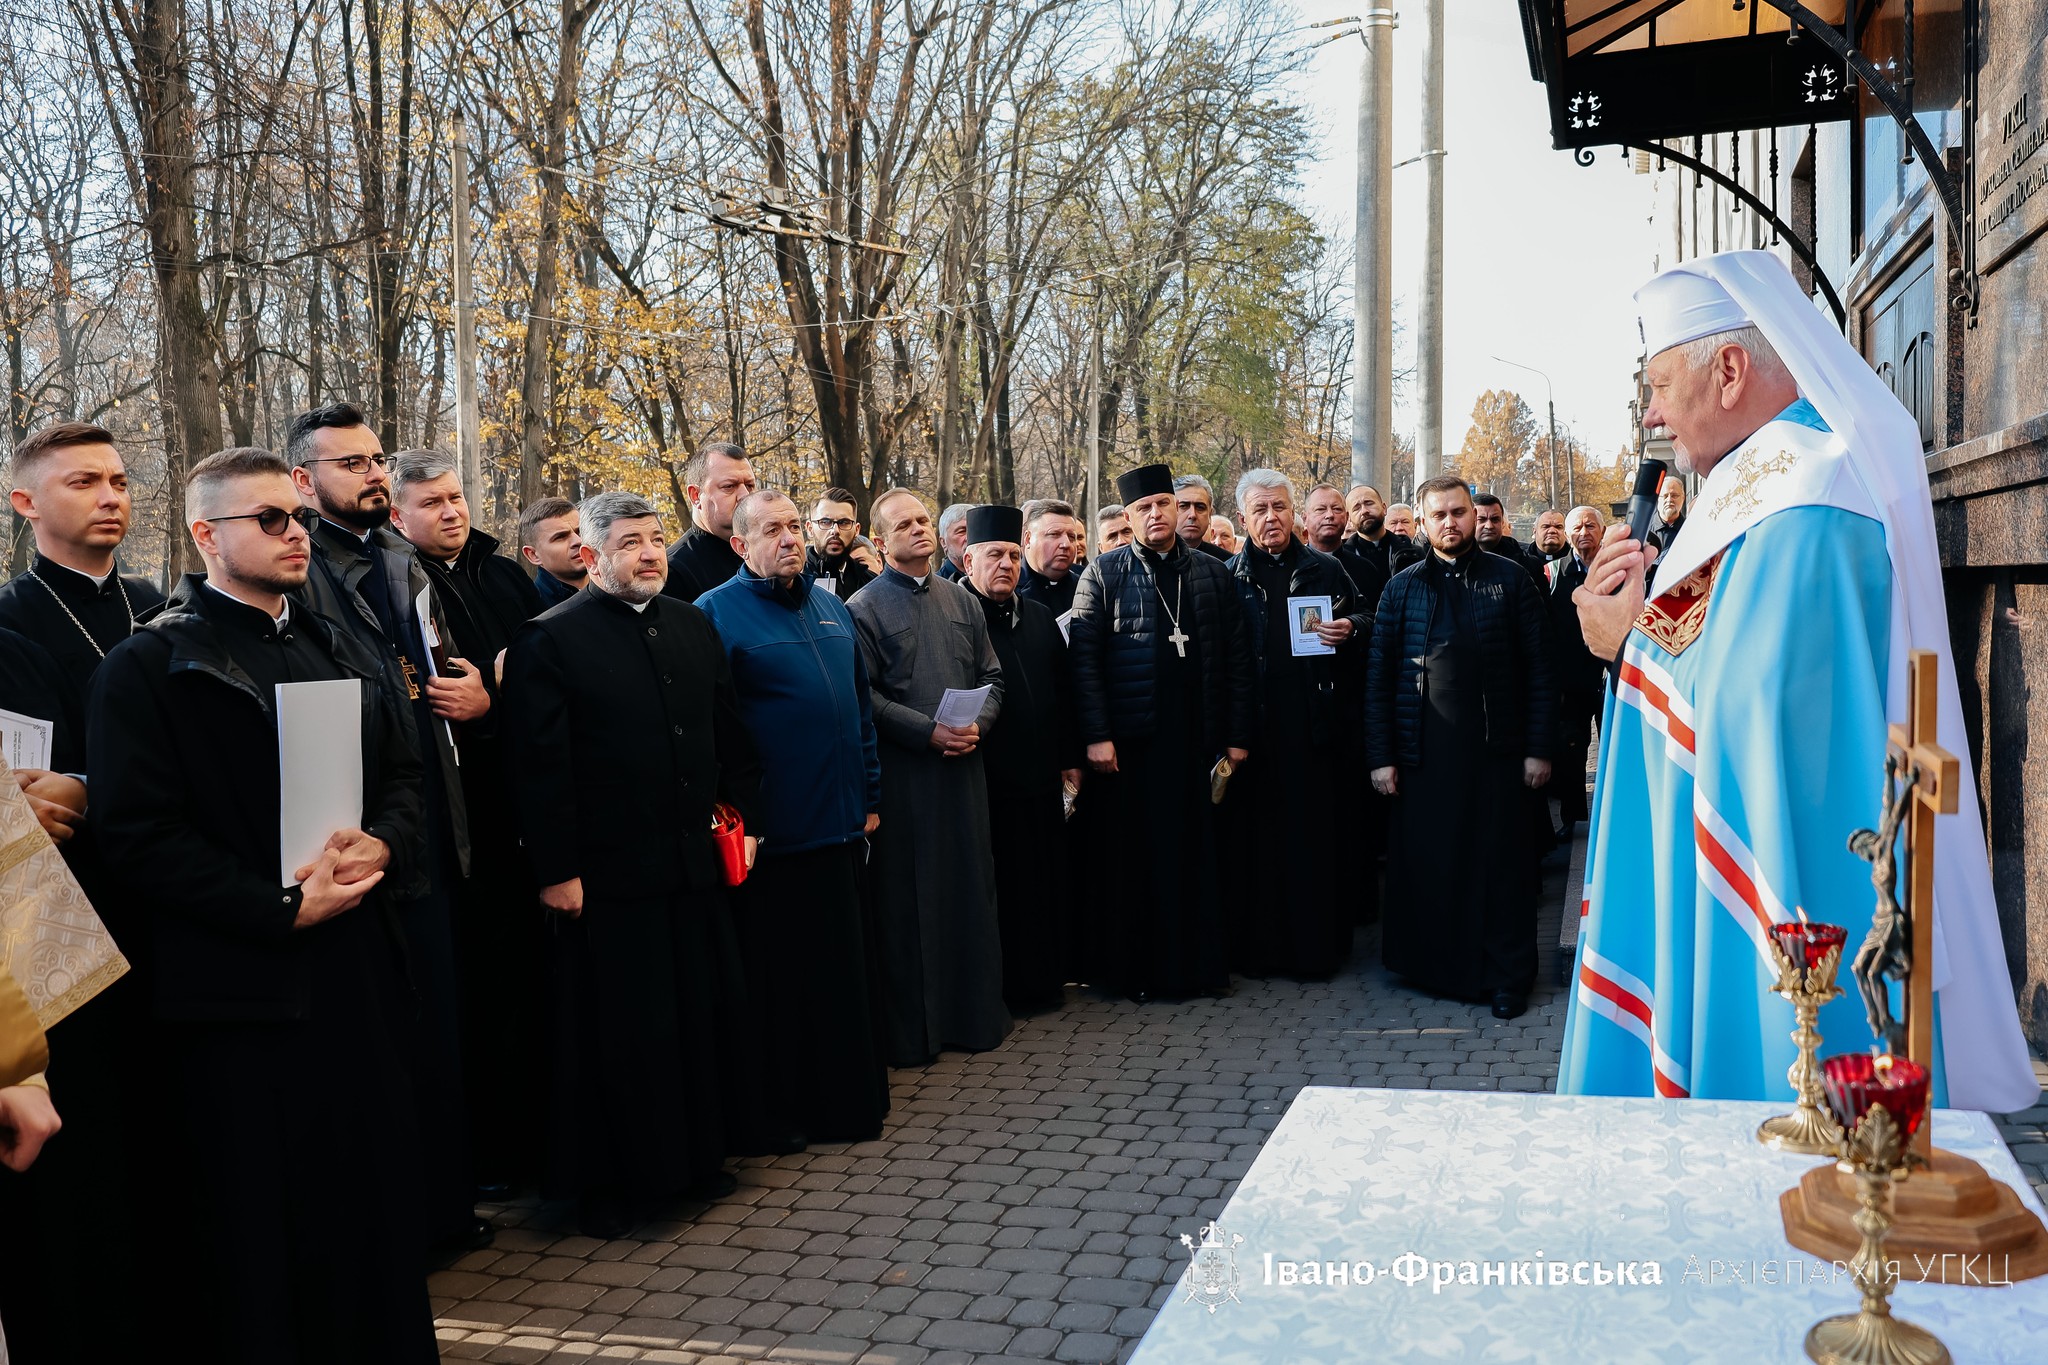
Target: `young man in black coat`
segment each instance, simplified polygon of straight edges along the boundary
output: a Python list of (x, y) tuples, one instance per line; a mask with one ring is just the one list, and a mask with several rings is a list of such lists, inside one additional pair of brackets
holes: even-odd
[(757, 802), (761, 769), (739, 712), (726, 653), (704, 613), (661, 592), (669, 567), (658, 514), (637, 495), (604, 492), (581, 504), (583, 556), (592, 578), (583, 592), (524, 626), (507, 656), (504, 686), (509, 761), (523, 836), (542, 904), (556, 915), (549, 952), (554, 986), (551, 1190), (582, 1199), (585, 1231), (615, 1237), (634, 1223), (642, 1202), (683, 1191), (713, 1196), (733, 1188), (722, 1160), (746, 1150), (758, 1127), (757, 1077), (742, 968), (711, 827), (715, 804), (730, 803), (745, 821)]
[(1117, 895), (1107, 898), (1101, 945), (1090, 950), (1101, 981), (1139, 999), (1180, 998), (1227, 989), (1226, 939), (1218, 895), (1212, 775), (1220, 758), (1245, 763), (1255, 723), (1256, 666), (1248, 628), (1234, 582), (1224, 562), (1191, 548), (1176, 533), (1176, 492), (1169, 467), (1151, 464), (1120, 476), (1117, 486), (1138, 539), (1089, 562), (1078, 588), (1069, 631), (1071, 675), (1089, 772), (1082, 799), (1094, 804), (1092, 819), (1116, 853)]
[(1382, 952), (1385, 965), (1433, 994), (1491, 1003), (1496, 1018), (1514, 1018), (1525, 1009), (1536, 966), (1535, 906), (1530, 878), (1528, 789), (1540, 789), (1550, 778), (1555, 700), (1544, 605), (1523, 564), (1478, 549), (1474, 501), (1462, 480), (1444, 475), (1417, 488), (1432, 549), (1425, 561), (1395, 575), (1378, 606), (1367, 678), (1366, 742), (1373, 786), (1396, 799), (1391, 822)]
[[(416, 1194), (419, 1156), (409, 1101), (402, 952), (388, 897), (415, 876), (421, 776), (405, 718), (377, 681), (382, 661), (326, 620), (289, 601), (309, 567), (308, 526), (284, 462), (266, 451), (239, 448), (206, 458), (189, 473), (184, 502), (208, 577), (188, 577), (164, 612), (108, 655), (90, 694), (91, 823), (122, 894), (146, 910), (153, 975), (151, 1038), (161, 1083), (151, 1127), (164, 1157), (153, 1216), (183, 1231), (182, 1253), (165, 1262), (182, 1331), (219, 1362), (433, 1361), (436, 1351), (424, 1279)], [(361, 815), (294, 870), (279, 868), (282, 789), (336, 779), (335, 772), (281, 772), (276, 688), (313, 682), (350, 684), (335, 716), (360, 725), (360, 753)]]
[(532, 585), (539, 603), (537, 611), (552, 608), (581, 590), (588, 578), (579, 556), (581, 542), (576, 505), (559, 496), (543, 497), (521, 511), (517, 525), (518, 553), (533, 570)]

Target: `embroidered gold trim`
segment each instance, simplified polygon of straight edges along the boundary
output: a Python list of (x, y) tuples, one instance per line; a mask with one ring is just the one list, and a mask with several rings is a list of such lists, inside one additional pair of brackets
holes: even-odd
[(1763, 484), (1794, 470), (1802, 457), (1794, 451), (1783, 449), (1768, 457), (1761, 456), (1759, 447), (1751, 447), (1739, 456), (1729, 478), (1718, 495), (1699, 509), (1699, 514), (1731, 526), (1740, 526), (1753, 516), (1763, 501)]
[(1697, 639), (1704, 629), (1712, 586), (1723, 557), (1724, 552), (1717, 554), (1674, 587), (1645, 605), (1634, 627), (1671, 655), (1679, 655)]

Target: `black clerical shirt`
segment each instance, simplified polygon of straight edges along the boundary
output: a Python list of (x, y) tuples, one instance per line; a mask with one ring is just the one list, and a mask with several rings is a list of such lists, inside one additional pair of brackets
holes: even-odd
[(0, 625), (30, 638), (48, 652), (72, 687), (81, 695), (107, 652), (127, 638), (137, 623), (163, 604), (164, 596), (144, 580), (114, 571), (104, 582), (57, 564), (38, 552), (28, 571), (0, 585)]

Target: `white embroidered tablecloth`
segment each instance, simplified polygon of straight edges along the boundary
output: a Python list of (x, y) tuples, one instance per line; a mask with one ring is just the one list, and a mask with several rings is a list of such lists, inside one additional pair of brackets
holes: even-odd
[[(1818, 1159), (1777, 1154), (1754, 1141), (1757, 1123), (1789, 1104), (1308, 1087), (1299, 1093), (1193, 1259), (1203, 1274), (1180, 1279), (1133, 1358), (1137, 1365), (1189, 1365), (1193, 1362), (1569, 1362), (1802, 1362), (1804, 1334), (1817, 1319), (1856, 1309), (1854, 1282), (1784, 1241), (1777, 1197)], [(1937, 1333), (1959, 1364), (2048, 1361), (2048, 1277), (2012, 1285), (1972, 1287), (1902, 1283), (1892, 1299), (1897, 1315)], [(1941, 1109), (1934, 1117), (1936, 1144), (1975, 1159), (2040, 1213), (2040, 1205), (1986, 1115)], [(1548, 1283), (1557, 1261), (1590, 1283)], [(1658, 1265), (1662, 1283), (1644, 1283), (1650, 1262)]]

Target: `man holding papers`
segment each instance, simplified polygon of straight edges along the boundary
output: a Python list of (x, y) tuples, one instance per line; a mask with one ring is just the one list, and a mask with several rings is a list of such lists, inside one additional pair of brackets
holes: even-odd
[[(884, 574), (848, 602), (870, 683), (882, 765), (882, 818), (877, 840), (878, 949), (884, 965), (889, 1062), (897, 1066), (923, 1066), (944, 1047), (977, 1051), (999, 1045), (1012, 1023), (1003, 999), (1003, 973), (981, 736), (996, 720), (1005, 693), (1003, 675), (981, 607), (966, 589), (931, 572), (938, 541), (929, 510), (917, 493), (895, 488), (874, 501), (870, 517), (886, 558)], [(948, 692), (985, 687), (990, 689), (972, 714), (940, 716)]]
[[(186, 510), (208, 577), (187, 577), (163, 613), (109, 653), (89, 697), (90, 822), (120, 893), (145, 912), (161, 1096), (151, 1128), (166, 1163), (157, 1197), (184, 1204), (153, 1215), (191, 1231), (192, 1244), (164, 1265), (193, 1272), (172, 1299), (199, 1320), (178, 1326), (215, 1361), (434, 1359), (414, 1190), (418, 1157), (408, 1087), (400, 946), (385, 901), (414, 880), (421, 777), (404, 716), (378, 681), (381, 661), (328, 621), (287, 601), (309, 569), (308, 525), (285, 464), (267, 451), (236, 448), (202, 460), (187, 477)], [(338, 790), (361, 793), (361, 807), (280, 884), (283, 830), (304, 826), (300, 810)], [(354, 700), (308, 734), (277, 719), (305, 685), (336, 689)], [(357, 736), (354, 750), (334, 753), (333, 734)]]

